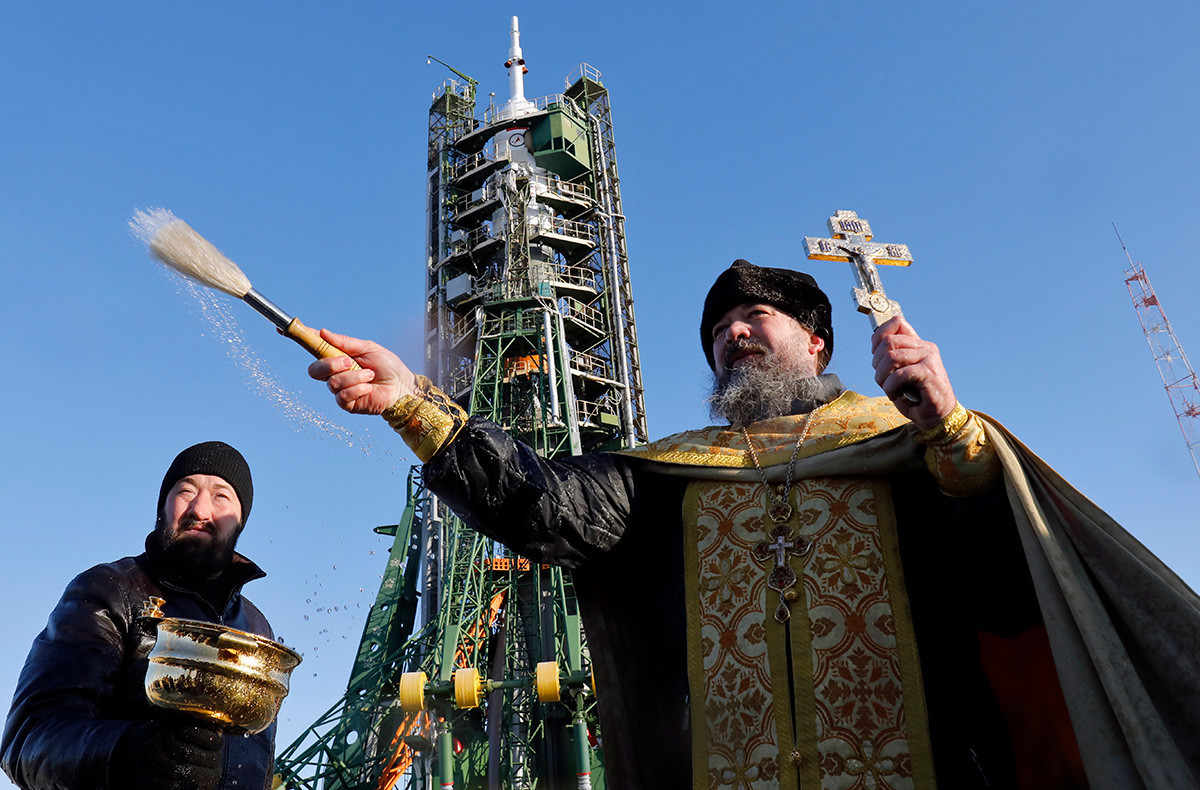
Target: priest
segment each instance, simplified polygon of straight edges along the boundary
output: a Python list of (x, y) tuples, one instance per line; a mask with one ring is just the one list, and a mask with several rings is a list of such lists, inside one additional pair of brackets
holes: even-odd
[(700, 342), (715, 378), (710, 407), (723, 424), (678, 434), (636, 450), (547, 461), (491, 423), (465, 414), (453, 401), (379, 345), (323, 331), (323, 337), (349, 356), (313, 362), (309, 375), (326, 382), (346, 411), (383, 415), (423, 460), (425, 483), (473, 527), (535, 560), (572, 568), (597, 680), (607, 773), (614, 787), (1159, 788), (1200, 786), (1200, 599), (1156, 558), (993, 421), (958, 404), (937, 349), (898, 317), (879, 327), (871, 339), (875, 377), (885, 396), (867, 397), (847, 390), (824, 370), (834, 349), (830, 302), (810, 275), (738, 261), (716, 279), (702, 309)]

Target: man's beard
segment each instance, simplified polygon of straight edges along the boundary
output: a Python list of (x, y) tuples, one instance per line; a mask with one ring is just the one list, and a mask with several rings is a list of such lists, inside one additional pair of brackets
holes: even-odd
[(813, 400), (820, 388), (813, 360), (802, 353), (804, 338), (798, 334), (786, 347), (773, 353), (760, 344), (746, 340), (734, 341), (726, 349), (727, 358), (734, 353), (747, 350), (759, 351), (761, 355), (748, 360), (736, 368), (726, 367), (721, 375), (714, 375), (713, 391), (707, 399), (712, 417), (725, 420), (737, 429), (756, 421), (793, 413), (797, 401)]
[(240, 528), (224, 539), (211, 532), (207, 540), (197, 536), (182, 535), (179, 530), (197, 522), (197, 519), (185, 518), (179, 523), (179, 529), (169, 533), (165, 523), (161, 521), (156, 527), (154, 537), (161, 556), (169, 566), (173, 575), (182, 579), (201, 581), (213, 579), (229, 566), (233, 559)]

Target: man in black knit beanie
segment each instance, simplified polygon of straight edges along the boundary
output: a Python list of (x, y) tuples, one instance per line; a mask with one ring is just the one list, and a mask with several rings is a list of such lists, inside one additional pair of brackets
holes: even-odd
[(260, 733), (243, 737), (152, 706), (143, 690), (149, 654), (155, 643), (156, 626), (141, 617), (142, 605), (152, 597), (164, 599), (161, 610), (168, 617), (213, 622), (273, 639), (270, 625), (260, 611), (240, 594), (244, 584), (265, 574), (234, 549), (254, 500), (249, 466), (238, 451), (224, 442), (212, 441), (188, 447), (175, 458), (165, 474), (159, 490), (154, 530), (146, 537), (144, 553), (90, 568), (72, 581), (51, 614), (46, 628), (35, 640), (19, 680), (0, 745), (4, 771), (23, 790), (103, 788), (114, 790), (213, 790), (217, 788), (263, 788), (269, 786), (274, 750), (275, 723)]

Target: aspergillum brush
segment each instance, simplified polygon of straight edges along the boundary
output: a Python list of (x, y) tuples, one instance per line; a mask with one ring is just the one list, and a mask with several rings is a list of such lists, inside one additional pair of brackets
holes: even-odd
[(296, 317), (289, 315), (252, 287), (250, 281), (238, 266), (186, 223), (167, 209), (154, 208), (135, 212), (129, 223), (132, 230), (146, 244), (152, 257), (174, 271), (205, 286), (219, 290), (245, 302), (275, 325), (280, 333), (292, 339), (319, 359), (346, 355), (322, 339), (317, 331), (305, 325)]

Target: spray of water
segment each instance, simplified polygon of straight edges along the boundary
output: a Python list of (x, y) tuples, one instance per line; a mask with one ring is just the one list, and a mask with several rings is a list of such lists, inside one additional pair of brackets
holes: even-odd
[(379, 450), (348, 428), (321, 415), (303, 402), (300, 395), (284, 388), (270, 371), (265, 363), (245, 340), (240, 327), (225, 301), (215, 296), (211, 291), (197, 286), (190, 278), (176, 278), (183, 288), (194, 300), (202, 319), (209, 325), (228, 356), (245, 374), (248, 386), (260, 396), (274, 404), (277, 410), (292, 423), (304, 430), (313, 429), (349, 447), (358, 449), (365, 455), (387, 458), (396, 469), (396, 459), (386, 450)]

